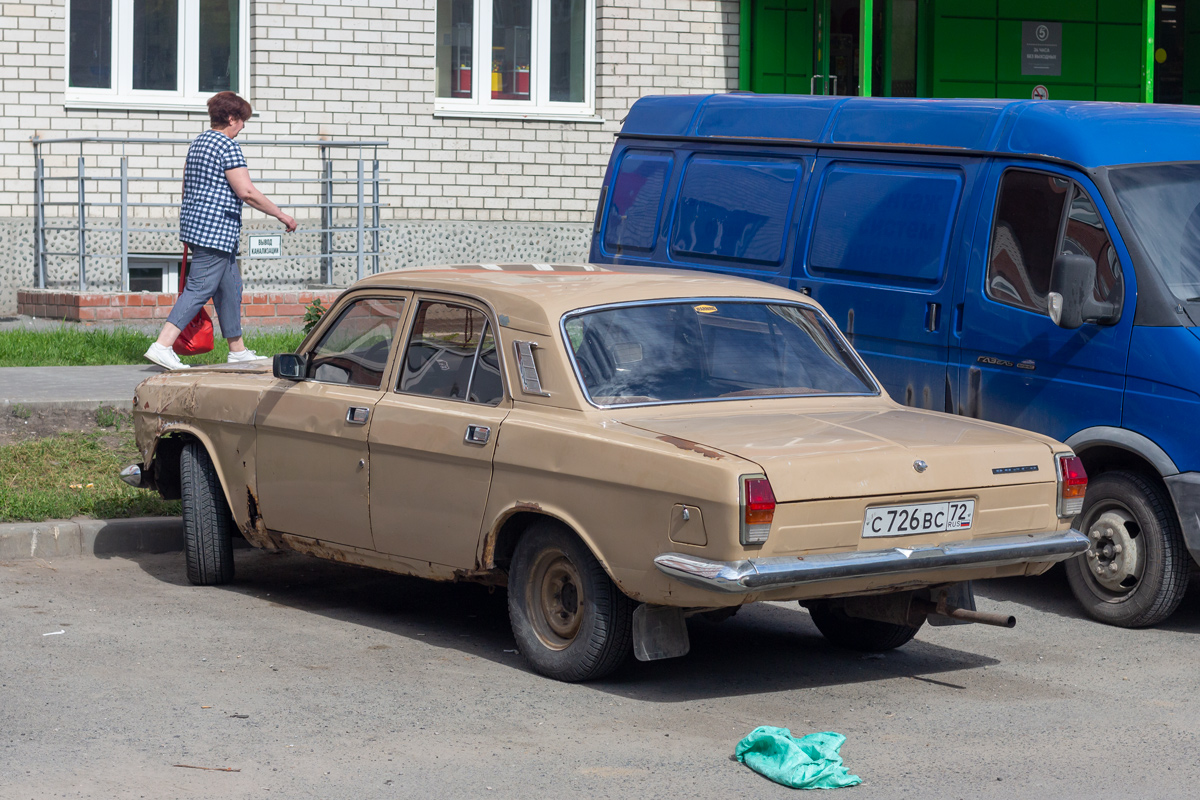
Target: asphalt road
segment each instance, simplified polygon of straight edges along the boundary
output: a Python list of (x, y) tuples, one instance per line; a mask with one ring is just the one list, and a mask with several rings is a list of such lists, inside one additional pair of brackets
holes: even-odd
[(794, 797), (729, 758), (738, 740), (761, 723), (789, 727), (795, 733), (831, 730), (846, 734), (845, 762), (865, 783), (834, 795), (860, 798), (1189, 797), (1200, 782), (1197, 648), (1200, 631), (1200, 595), (1193, 592), (1173, 619), (1159, 629), (1128, 632), (1082, 620), (1060, 575), (979, 586), (979, 608), (1018, 615), (1016, 630), (968, 626), (926, 628), (906, 647), (879, 658), (830, 648), (795, 604), (754, 606), (725, 623), (692, 622), (692, 654), (674, 661), (629, 664), (610, 681), (581, 685), (558, 684), (530, 673), (514, 650), (502, 594), (472, 585), (440, 585), (297, 556), (238, 550), (238, 583), (221, 589), (188, 586), (180, 554), (0, 564), (0, 798), (265, 798)]

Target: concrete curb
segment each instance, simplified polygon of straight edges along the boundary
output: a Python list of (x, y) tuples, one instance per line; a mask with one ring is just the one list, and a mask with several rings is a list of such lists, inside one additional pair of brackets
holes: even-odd
[(181, 517), (156, 517), (104, 520), (80, 517), (68, 520), (0, 524), (0, 560), (47, 559), (71, 556), (98, 556), (132, 552), (159, 553), (183, 550), (184, 535)]

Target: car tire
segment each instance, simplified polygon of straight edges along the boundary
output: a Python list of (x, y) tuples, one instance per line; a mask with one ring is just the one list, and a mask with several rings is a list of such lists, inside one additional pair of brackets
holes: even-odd
[(204, 446), (198, 442), (191, 442), (183, 447), (180, 456), (181, 497), (184, 529), (184, 546), (188, 580), (194, 585), (217, 585), (230, 582), (234, 577), (233, 540), (234, 523), (212, 460)]
[(849, 616), (844, 610), (825, 601), (811, 601), (807, 607), (813, 622), (825, 639), (836, 646), (863, 652), (883, 652), (897, 648), (909, 642), (920, 630), (921, 625), (911, 626)]
[(1089, 540), (1088, 552), (1066, 562), (1065, 567), (1071, 589), (1088, 614), (1096, 620), (1121, 627), (1136, 628), (1155, 625), (1171, 615), (1183, 599), (1188, 583), (1190, 559), (1173, 506), (1165, 490), (1156, 481), (1134, 472), (1118, 470), (1102, 473), (1088, 484), (1082, 512), (1075, 520), (1076, 526)]
[(558, 522), (537, 522), (527, 530), (517, 544), (510, 567), (508, 585), (508, 606), (511, 625), (519, 650), (536, 672), (558, 680), (572, 682), (597, 679), (610, 673), (624, 662), (632, 652), (632, 616), (634, 602), (619, 590), (584, 543)]

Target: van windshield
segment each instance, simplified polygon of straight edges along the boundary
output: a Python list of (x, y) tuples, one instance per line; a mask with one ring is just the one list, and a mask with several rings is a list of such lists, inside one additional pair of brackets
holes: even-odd
[(830, 394), (877, 394), (877, 388), (844, 339), (815, 309), (793, 304), (731, 300), (697, 299), (649, 304), (639, 304), (584, 311), (568, 317), (562, 324), (582, 386), (593, 403), (604, 406)]
[(1177, 299), (1183, 302), (1200, 302), (1200, 163), (1129, 167), (1111, 170), (1110, 180), (1121, 207), (1129, 221), (1133, 232), (1152, 263)]

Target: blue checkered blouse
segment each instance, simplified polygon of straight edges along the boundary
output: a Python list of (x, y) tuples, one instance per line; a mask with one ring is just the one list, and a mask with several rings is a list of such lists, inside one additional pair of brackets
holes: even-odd
[(235, 194), (225, 175), (226, 170), (248, 166), (237, 142), (218, 130), (208, 130), (198, 136), (190, 146), (186, 157), (180, 225), (180, 240), (190, 245), (207, 247), (230, 253), (238, 253), (241, 224), (242, 200)]

